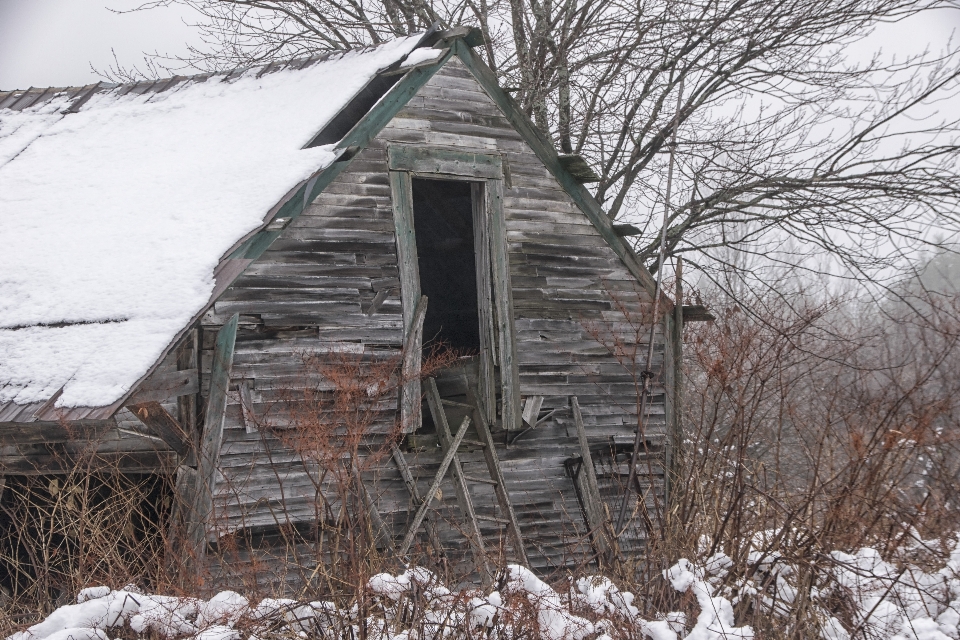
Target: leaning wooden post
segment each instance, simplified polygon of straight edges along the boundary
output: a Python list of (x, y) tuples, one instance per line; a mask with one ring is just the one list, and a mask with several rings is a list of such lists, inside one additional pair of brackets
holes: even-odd
[(610, 548), (606, 535), (605, 519), (602, 514), (603, 504), (600, 496), (597, 478), (590, 451), (581, 410), (576, 396), (571, 396), (570, 402), (576, 428), (582, 461), (580, 473), (584, 478), (581, 492), (583, 496), (582, 502), (590, 531), (590, 535), (597, 558), (605, 558)]
[(212, 514), (213, 497), (222, 441), (230, 378), (232, 367), (239, 314), (235, 314), (222, 326), (217, 335), (210, 375), (210, 387), (199, 451), (192, 508), (188, 511), (187, 542), (194, 557), (199, 561), (206, 553), (206, 526)]
[(411, 433), (419, 430), (422, 423), (421, 406), (421, 389), (420, 378), (422, 362), (422, 340), (423, 326), (427, 308), (428, 300), (427, 296), (421, 296), (416, 306), (408, 333), (403, 347), (402, 362), (400, 400), (400, 412), (401, 428), (404, 433)]

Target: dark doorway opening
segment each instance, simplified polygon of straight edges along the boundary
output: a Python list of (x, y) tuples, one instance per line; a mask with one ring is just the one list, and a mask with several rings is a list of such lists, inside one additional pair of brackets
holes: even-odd
[(429, 298), (423, 331), (423, 345), (428, 348), (432, 344), (441, 343), (449, 348), (475, 353), (480, 350), (480, 336), (471, 187), (469, 182), (420, 179), (412, 180), (414, 219), (421, 292)]

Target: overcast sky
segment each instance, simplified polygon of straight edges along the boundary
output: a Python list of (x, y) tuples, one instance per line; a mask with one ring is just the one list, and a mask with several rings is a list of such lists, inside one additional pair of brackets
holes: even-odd
[[(112, 48), (122, 66), (142, 65), (143, 52), (157, 52), (176, 55), (185, 52), (186, 43), (200, 45), (197, 35), (188, 25), (191, 15), (181, 7), (168, 7), (139, 13), (115, 14), (109, 8), (123, 10), (138, 6), (144, 0), (0, 0), (0, 89), (22, 89), (31, 86), (62, 86), (92, 83), (100, 79), (90, 67), (104, 69), (113, 64)], [(882, 27), (865, 48), (883, 47), (887, 52), (904, 53), (921, 50), (928, 45), (938, 50), (960, 25), (960, 11), (943, 12), (938, 15), (921, 18), (909, 23)]]
[(123, 66), (142, 65), (144, 51), (176, 54), (185, 52), (185, 42), (200, 44), (195, 32), (184, 23), (190, 16), (180, 7), (162, 8), (146, 12), (117, 15), (107, 8), (123, 10), (138, 6), (143, 0), (0, 0), (0, 89), (22, 89), (32, 86), (63, 86), (89, 84), (100, 79), (90, 67), (106, 68), (113, 64), (112, 47)]

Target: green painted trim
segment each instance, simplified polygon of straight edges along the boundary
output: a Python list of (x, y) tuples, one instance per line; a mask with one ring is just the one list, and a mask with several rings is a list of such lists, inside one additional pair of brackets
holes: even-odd
[(488, 94), (500, 108), (506, 117), (564, 189), (574, 200), (629, 270), (653, 297), (656, 293), (656, 285), (651, 275), (638, 261), (632, 251), (615, 232), (610, 220), (592, 194), (561, 165), (558, 154), (551, 143), (536, 127), (512, 98), (501, 89), (494, 74), (472, 49), (457, 39), (451, 46), (451, 50), (467, 67)]

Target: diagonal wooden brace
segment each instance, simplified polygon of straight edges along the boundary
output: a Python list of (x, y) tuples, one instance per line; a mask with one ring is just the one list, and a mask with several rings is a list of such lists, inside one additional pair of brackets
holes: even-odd
[(450, 448), (445, 455), (432, 485), (409, 527), (406, 535), (398, 551), (399, 556), (406, 555), (413, 543), (416, 533), (423, 521), (429, 507), (438, 490), (463, 439), (471, 422), (468, 415), (463, 421)]

